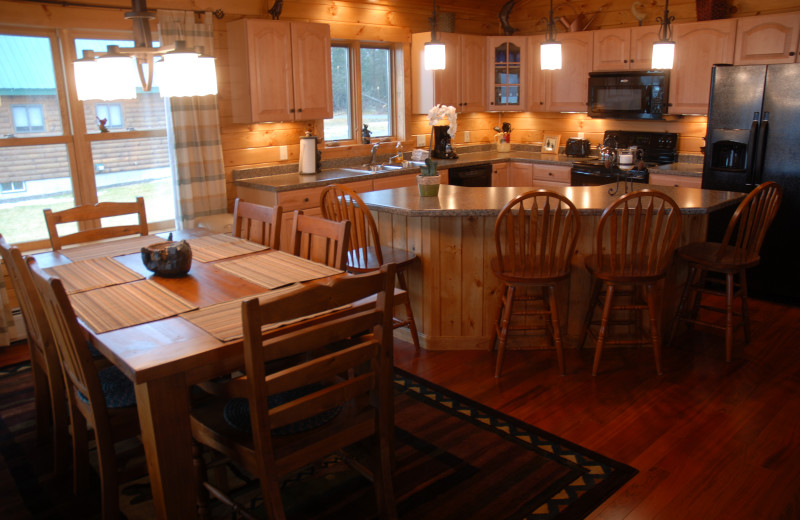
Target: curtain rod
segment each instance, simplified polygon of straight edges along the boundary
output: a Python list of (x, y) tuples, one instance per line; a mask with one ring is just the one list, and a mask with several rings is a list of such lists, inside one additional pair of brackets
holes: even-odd
[[(11, 0), (17, 2), (54, 5), (64, 7), (78, 7), (89, 8), (108, 9), (128, 11), (132, 8), (129, 7), (117, 6), (102, 4), (91, 4), (79, 2), (56, 0)], [(224, 18), (224, 12), (222, 9), (218, 9), (212, 12), (215, 18), (220, 19)], [(192, 11), (198, 13), (203, 11)]]

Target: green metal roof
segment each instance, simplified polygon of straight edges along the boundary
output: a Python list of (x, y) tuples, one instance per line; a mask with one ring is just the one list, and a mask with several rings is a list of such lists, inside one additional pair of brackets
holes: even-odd
[(0, 34), (0, 91), (7, 95), (20, 94), (40, 93), (44, 90), (55, 92), (56, 86), (50, 43), (49, 39), (45, 37), (24, 36)]

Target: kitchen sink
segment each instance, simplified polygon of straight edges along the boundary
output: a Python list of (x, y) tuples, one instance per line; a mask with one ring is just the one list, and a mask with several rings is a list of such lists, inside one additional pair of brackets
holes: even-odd
[(341, 170), (363, 173), (366, 172), (383, 173), (391, 171), (397, 171), (405, 169), (419, 168), (420, 166), (424, 165), (424, 162), (414, 161), (408, 161), (407, 165), (399, 164), (382, 164), (372, 165), (366, 164), (357, 166), (341, 168)]

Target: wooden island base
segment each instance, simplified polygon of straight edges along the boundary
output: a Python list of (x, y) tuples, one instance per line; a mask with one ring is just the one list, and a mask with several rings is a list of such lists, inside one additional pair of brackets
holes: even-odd
[[(507, 201), (531, 188), (513, 187), (476, 188), (442, 185), (438, 197), (420, 197), (416, 187), (377, 191), (361, 194), (362, 198), (378, 222), (382, 243), (415, 252), (421, 259), (408, 270), (409, 292), (422, 346), (427, 349), (491, 349), (492, 329), (499, 303), (501, 284), (492, 272), (490, 262), (495, 253), (493, 235), (496, 216)], [(570, 198), (581, 213), (581, 227), (570, 280), (559, 290), (560, 312), (567, 346), (576, 348), (589, 298), (590, 276), (584, 265), (584, 256), (592, 254), (594, 234), (603, 210), (615, 197), (608, 194), (608, 186), (549, 188)], [(705, 239), (707, 218), (710, 212), (738, 202), (744, 195), (739, 193), (659, 186), (659, 190), (671, 196), (682, 209), (682, 232), (679, 245)], [(681, 287), (686, 275), (686, 266), (674, 263), (665, 281), (662, 324), (666, 326), (676, 310)], [(540, 337), (517, 337), (510, 341), (509, 348), (550, 348), (544, 336)], [(406, 329), (397, 329), (401, 338), (411, 340)]]

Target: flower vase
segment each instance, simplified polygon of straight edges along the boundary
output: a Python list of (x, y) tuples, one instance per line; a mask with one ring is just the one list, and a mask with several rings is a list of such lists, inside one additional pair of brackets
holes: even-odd
[(427, 196), (434, 197), (438, 196), (439, 188), (441, 179), (441, 175), (418, 175), (417, 180), (420, 196), (426, 197)]

